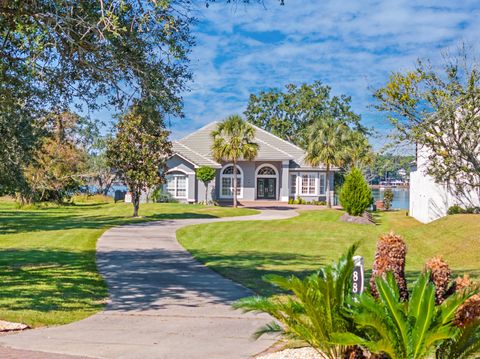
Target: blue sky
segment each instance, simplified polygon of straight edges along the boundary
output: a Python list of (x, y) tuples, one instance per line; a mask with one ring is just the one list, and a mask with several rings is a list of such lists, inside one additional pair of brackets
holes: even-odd
[[(390, 130), (385, 117), (369, 107), (373, 103), (372, 89), (385, 84), (391, 71), (411, 69), (417, 58), (429, 58), (435, 63), (440, 62), (442, 51), (453, 50), (463, 41), (472, 44), (480, 38), (480, 1), (424, 1), (420, 2), (383, 0), (379, 1), (345, 0), (330, 1), (322, 0), (285, 0), (285, 6), (279, 6), (277, 0), (265, 0), (265, 6), (255, 5), (234, 7), (218, 3), (206, 8), (199, 6), (196, 11), (199, 20), (193, 30), (197, 44), (191, 54), (191, 64), (194, 80), (190, 85), (191, 91), (183, 95), (185, 102), (185, 119), (172, 121), (172, 138), (179, 138), (211, 121), (221, 119), (231, 114), (244, 112), (249, 95), (273, 87), (281, 87), (289, 83), (313, 82), (318, 79), (332, 87), (333, 94), (346, 94), (352, 97), (353, 108), (362, 116), (364, 124), (375, 128), (385, 134)], [(372, 140), (378, 149), (385, 143), (385, 136)]]

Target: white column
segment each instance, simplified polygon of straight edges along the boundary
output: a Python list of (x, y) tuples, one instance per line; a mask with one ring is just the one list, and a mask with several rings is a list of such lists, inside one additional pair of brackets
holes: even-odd
[(282, 162), (282, 166), (281, 173), (282, 183), (280, 191), (280, 201), (284, 202), (288, 202), (289, 196), (289, 166), (290, 162), (289, 160), (285, 160), (283, 161)]

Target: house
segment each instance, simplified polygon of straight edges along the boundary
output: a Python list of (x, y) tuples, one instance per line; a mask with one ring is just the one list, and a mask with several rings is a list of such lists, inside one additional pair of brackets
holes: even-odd
[(474, 191), (466, 191), (460, 196), (455, 190), (454, 186), (446, 183), (436, 183), (434, 179), (426, 173), (429, 152), (428, 148), (423, 147), (419, 147), (417, 151), (417, 156), (416, 167), (410, 174), (410, 184), (409, 215), (421, 222), (428, 223), (442, 217), (446, 216), (449, 208), (454, 205), (458, 205), (462, 207), (480, 207), (480, 201), (479, 194)]
[[(239, 161), (237, 165), (237, 193), (239, 201), (268, 200), (286, 202), (291, 198), (301, 197), (307, 201), (320, 200), (326, 201), (326, 175), (324, 166), (312, 167), (305, 163), (305, 151), (297, 146), (278, 137), (254, 125), (255, 131), (255, 141), (259, 146), (258, 154), (253, 161)], [(215, 161), (211, 152), (212, 141), (211, 133), (217, 126), (218, 122), (213, 122), (178, 141), (173, 142), (173, 155), (167, 160), (166, 190), (176, 199), (182, 202), (199, 202), (204, 201), (206, 188), (203, 183), (196, 178), (195, 173), (196, 168), (203, 166), (209, 166), (216, 169), (217, 173), (215, 180), (209, 183), (208, 200), (227, 201), (233, 197), (233, 163)], [(331, 192), (329, 196), (333, 196), (333, 168), (329, 177)]]

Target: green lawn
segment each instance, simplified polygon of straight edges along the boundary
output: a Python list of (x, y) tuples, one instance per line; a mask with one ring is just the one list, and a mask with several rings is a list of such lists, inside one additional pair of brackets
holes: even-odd
[(442, 255), (457, 273), (467, 272), (474, 277), (480, 276), (480, 215), (457, 215), (444, 218), (426, 225), (422, 224), (400, 212), (381, 213), (377, 216), (379, 224), (375, 226), (361, 225), (338, 222), (342, 212), (333, 210), (303, 212), (299, 217), (286, 220), (263, 222), (257, 221), (238, 223), (234, 222), (192, 226), (181, 229), (177, 232), (177, 237), (182, 245), (186, 248), (200, 261), (222, 274), (253, 289), (261, 294), (271, 294), (273, 289), (261, 280), (262, 275), (268, 273), (304, 275), (337, 258), (348, 246), (359, 240), (361, 244), (359, 254), (365, 257), (367, 271), (371, 268), (377, 239), (380, 234), (392, 230), (404, 236), (408, 245), (407, 270), (409, 275), (413, 277), (421, 269), (428, 258), (438, 254)]
[(255, 214), (255, 210), (176, 204), (141, 204), (140, 211), (141, 219), (131, 219), (132, 206), (128, 204), (89, 204), (30, 210), (17, 210), (13, 202), (0, 201), (0, 319), (23, 322), (33, 326), (37, 326), (67, 323), (84, 318), (102, 309), (107, 295), (105, 284), (96, 269), (95, 256), (96, 239), (109, 227), (130, 222), (178, 218), (219, 217)]

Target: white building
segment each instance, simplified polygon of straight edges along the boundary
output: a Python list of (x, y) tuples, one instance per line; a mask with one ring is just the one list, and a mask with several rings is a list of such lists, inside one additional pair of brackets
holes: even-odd
[(462, 198), (455, 194), (450, 185), (436, 183), (432, 177), (426, 174), (427, 159), (428, 149), (423, 148), (419, 148), (417, 155), (417, 170), (410, 173), (410, 193), (409, 214), (420, 222), (427, 223), (447, 215), (448, 208), (454, 205), (459, 205), (462, 207), (480, 207), (480, 199), (478, 194), (474, 191), (467, 192)]

